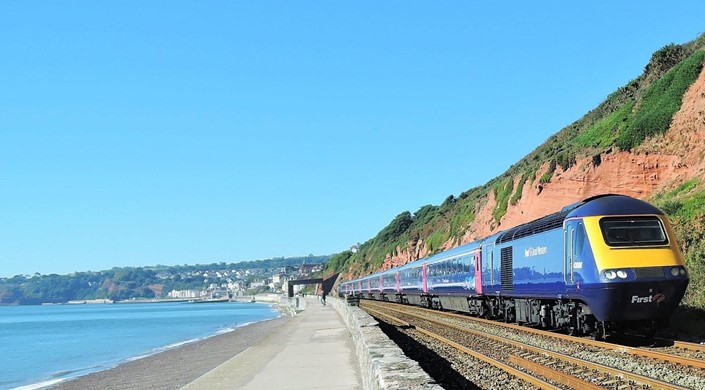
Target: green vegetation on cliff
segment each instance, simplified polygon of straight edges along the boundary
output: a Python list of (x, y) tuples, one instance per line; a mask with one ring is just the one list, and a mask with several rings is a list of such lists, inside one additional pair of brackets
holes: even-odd
[(705, 289), (693, 286), (705, 286), (705, 189), (698, 179), (691, 179), (673, 190), (665, 193), (656, 194), (651, 200), (668, 215), (673, 226), (689, 270), (691, 288), (688, 289), (684, 298), (684, 304), (705, 309)]
[[(633, 115), (624, 117), (623, 120), (626, 124), (625, 128), (617, 131), (617, 145), (620, 149), (629, 150), (637, 146), (648, 137), (666, 132), (670, 126), (673, 115), (680, 109), (682, 98), (688, 87), (696, 80), (702, 69), (705, 52), (699, 51), (694, 53), (665, 73), (663, 77), (655, 81), (646, 91), (636, 112), (631, 111)], [(632, 105), (631, 101), (625, 105)]]

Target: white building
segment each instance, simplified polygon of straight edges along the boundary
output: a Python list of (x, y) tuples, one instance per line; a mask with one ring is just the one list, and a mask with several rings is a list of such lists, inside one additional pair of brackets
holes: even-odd
[(167, 294), (167, 297), (172, 298), (183, 299), (198, 298), (200, 295), (200, 291), (190, 290), (173, 290)]

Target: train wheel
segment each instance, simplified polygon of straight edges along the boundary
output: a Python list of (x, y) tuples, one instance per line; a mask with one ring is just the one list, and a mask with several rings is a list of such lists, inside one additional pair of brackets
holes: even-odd
[(604, 322), (598, 322), (596, 325), (596, 329), (594, 333), (593, 334), (595, 340), (598, 341), (604, 341), (607, 335), (607, 327), (606, 327)]

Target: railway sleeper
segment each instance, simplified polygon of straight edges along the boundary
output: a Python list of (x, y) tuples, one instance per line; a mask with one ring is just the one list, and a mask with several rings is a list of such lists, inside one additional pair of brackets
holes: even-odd
[[(565, 331), (573, 335), (588, 334), (599, 340), (603, 339), (608, 335), (623, 330), (615, 328), (614, 324), (597, 321), (589, 308), (584, 303), (570, 300), (479, 296), (441, 296), (429, 294), (411, 295), (397, 293), (394, 298), (395, 302), (439, 310), (449, 310), (467, 313), (473, 316), (547, 329)], [(382, 301), (391, 301), (389, 294), (368, 292), (360, 295), (364, 298)]]

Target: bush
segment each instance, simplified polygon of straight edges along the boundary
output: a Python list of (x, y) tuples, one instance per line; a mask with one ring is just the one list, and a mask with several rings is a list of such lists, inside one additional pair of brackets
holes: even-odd
[(514, 205), (521, 199), (522, 195), (523, 188), (529, 176), (529, 174), (528, 173), (524, 173), (517, 186), (510, 200), (510, 204), (513, 206)]
[(674, 215), (679, 211), (682, 206), (682, 205), (679, 201), (675, 200), (668, 200), (663, 203), (661, 207), (662, 211), (663, 211), (668, 215)]
[(541, 177), (539, 181), (542, 185), (543, 184), (550, 182), (551, 178), (552, 178), (556, 168), (557, 164), (555, 160), (551, 160), (549, 167), (549, 168), (546, 173), (544, 173)]

